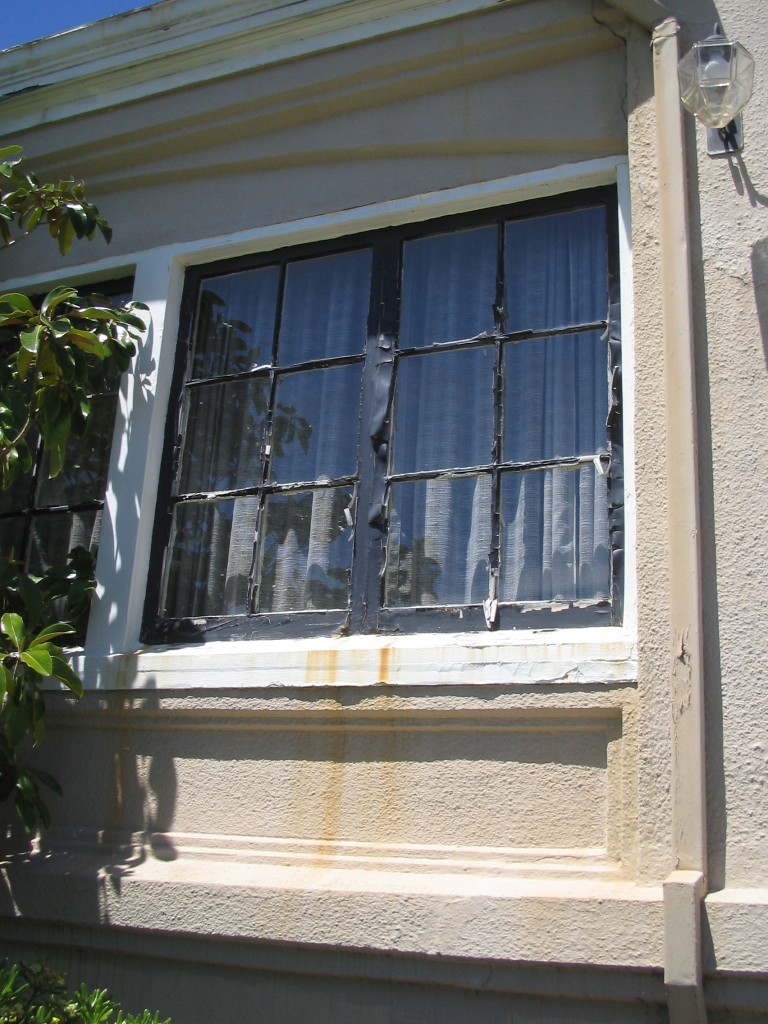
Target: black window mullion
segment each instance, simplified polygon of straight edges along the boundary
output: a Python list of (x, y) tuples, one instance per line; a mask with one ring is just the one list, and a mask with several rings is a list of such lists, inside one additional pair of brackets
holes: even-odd
[(350, 628), (356, 632), (373, 632), (377, 627), (376, 615), (380, 604), (386, 542), (387, 469), (391, 436), (391, 410), (399, 295), (400, 240), (394, 235), (385, 235), (374, 245), (366, 354), (361, 413), (358, 492), (356, 505), (355, 554), (352, 571), (352, 597), (350, 609)]

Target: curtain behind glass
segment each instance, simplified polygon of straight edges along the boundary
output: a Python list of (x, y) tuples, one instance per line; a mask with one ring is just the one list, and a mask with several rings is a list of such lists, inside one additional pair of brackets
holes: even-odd
[[(607, 480), (591, 466), (584, 469), (551, 469), (534, 472), (504, 472), (501, 478), (501, 601), (588, 600), (610, 596)], [(607, 451), (608, 349), (601, 330), (504, 344), (503, 361), (501, 460), (521, 463), (586, 457)], [(391, 486), (386, 588), (386, 601), (391, 606), (480, 603), (487, 596), (492, 517), (491, 475), (396, 482)], [(397, 372), (392, 473), (476, 467), (490, 462), (493, 427), (493, 349), (489, 346), (400, 358)], [(562, 328), (604, 320), (608, 308), (605, 210), (596, 208), (507, 223), (505, 228), (506, 332)], [(495, 228), (488, 228), (419, 240), (404, 247), (402, 346), (426, 347), (430, 342), (472, 337), (493, 326), (492, 307), (496, 276)]]

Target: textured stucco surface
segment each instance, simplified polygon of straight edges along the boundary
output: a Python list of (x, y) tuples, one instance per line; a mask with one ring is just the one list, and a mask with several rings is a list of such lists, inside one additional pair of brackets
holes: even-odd
[[(0, 889), (0, 945), (40, 951), (120, 992), (133, 986), (180, 1021), (210, 1020), (221, 985), (254, 1007), (253, 1021), (299, 1021), (308, 1004), (316, 1021), (664, 1021), (662, 883), (676, 867), (672, 836), (673, 660), (669, 494), (676, 467), (668, 458), (668, 425), (680, 388), (665, 372), (656, 114), (649, 33), (583, 0), (543, 0), (408, 29), (79, 115), (74, 123), (45, 117), (17, 137), (44, 174), (81, 173), (116, 230), (109, 265), (130, 267), (144, 251), (606, 157), (628, 160), (633, 321), (623, 325), (634, 356), (626, 426), (632, 441), (637, 574), (631, 629), (618, 642), (515, 645), (441, 638), (430, 644), (342, 641), (250, 652), (162, 652), (86, 662), (91, 691), (78, 709), (54, 700), (43, 761), (63, 780), (68, 799), (56, 807), (56, 825), (29, 859), (22, 843), (8, 856)], [(744, 0), (670, 0), (685, 48), (719, 21), (757, 57), (756, 92), (746, 112), (744, 157), (711, 161), (692, 119), (685, 119), (692, 270), (705, 657), (709, 898), (704, 903), (703, 956), (711, 1020), (765, 1020), (768, 881), (768, 693), (764, 628), (768, 463), (768, 139), (768, 24), (761, 4)], [(60, 264), (37, 242), (0, 261), (0, 277), (44, 276)], [(156, 333), (174, 339), (178, 287), (158, 274)], [(69, 264), (97, 262), (108, 250), (97, 245), (72, 253)], [(145, 288), (167, 255), (137, 272)], [(170, 964), (178, 991), (164, 1003)], [(35, 100), (12, 100), (14, 116)]]

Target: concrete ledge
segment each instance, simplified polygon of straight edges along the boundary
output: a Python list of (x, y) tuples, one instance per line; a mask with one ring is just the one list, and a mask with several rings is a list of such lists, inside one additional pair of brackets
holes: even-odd
[(662, 889), (580, 879), (538, 880), (443, 874), (410, 875), (402, 872), (226, 863), (196, 859), (165, 861), (150, 858), (132, 865), (97, 865), (70, 855), (33, 857), (4, 865), (0, 913), (4, 917), (79, 926), (109, 925), (113, 928), (235, 939), (503, 961), (586, 964), (647, 969), (660, 969), (663, 955)]

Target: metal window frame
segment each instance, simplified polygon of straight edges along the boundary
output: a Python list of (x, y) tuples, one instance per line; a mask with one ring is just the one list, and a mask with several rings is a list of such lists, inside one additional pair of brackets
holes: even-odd
[[(402, 477), (387, 472), (387, 454), (391, 441), (391, 413), (397, 360), (412, 350), (397, 351), (401, 257), (404, 242), (447, 231), (497, 223), (501, 239), (504, 222), (536, 215), (569, 211), (602, 204), (606, 207), (609, 307), (607, 320), (580, 326), (579, 330), (603, 328), (607, 333), (612, 378), (607, 429), (610, 455), (608, 481), (611, 564), (611, 600), (530, 604), (499, 603), (499, 614), (491, 628), (520, 629), (621, 624), (623, 612), (624, 516), (621, 411), (621, 355), (617, 187), (606, 186), (447, 216), (195, 266), (187, 269), (182, 300), (177, 351), (165, 436), (142, 635), (144, 643), (160, 644), (289, 637), (337, 636), (356, 633), (464, 632), (489, 628), (481, 605), (410, 607), (394, 608), (385, 606), (386, 509), (390, 484)], [(182, 437), (180, 418), (185, 387), (206, 386), (184, 379), (194, 343), (198, 292), (203, 280), (280, 263), (282, 291), (286, 265), (296, 260), (370, 247), (373, 254), (367, 340), (363, 357), (308, 361), (306, 369), (353, 361), (363, 363), (358, 472), (356, 479), (340, 481), (357, 487), (357, 514), (354, 533), (349, 608), (331, 611), (255, 612), (250, 614), (162, 619), (158, 614), (174, 501), (172, 490)], [(500, 346), (511, 341), (573, 332), (573, 327), (559, 331), (503, 333), (500, 328), (504, 283), (500, 271), (497, 275), (496, 329), (492, 341), (497, 350), (495, 374), (498, 378)], [(243, 490), (216, 493), (217, 498), (259, 493), (262, 504), (267, 493), (309, 489), (307, 485), (268, 485), (262, 484)], [(494, 532), (498, 538), (498, 481), (504, 465), (496, 457), (492, 466), (483, 467), (494, 478)], [(496, 419), (501, 415), (500, 382), (494, 381)], [(558, 459), (537, 466), (574, 465), (575, 459)], [(471, 340), (441, 345), (440, 349), (471, 347)], [(274, 395), (275, 360), (269, 371)], [(417, 477), (459, 475), (444, 471)], [(254, 371), (225, 378), (253, 377)]]

